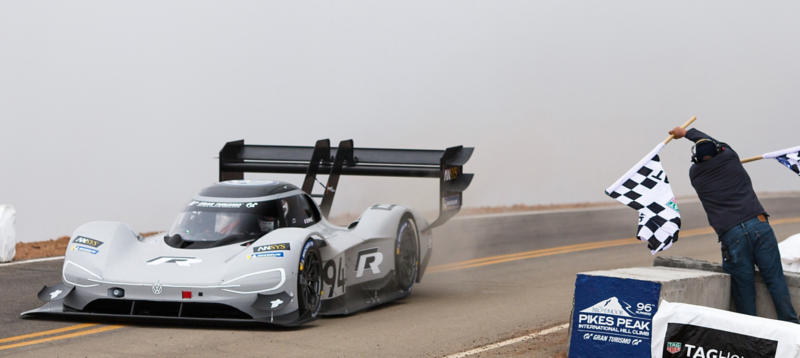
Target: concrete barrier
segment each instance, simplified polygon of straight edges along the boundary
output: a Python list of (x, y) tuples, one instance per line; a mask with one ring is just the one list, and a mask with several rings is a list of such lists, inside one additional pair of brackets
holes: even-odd
[(659, 298), (659, 303), (663, 300), (675, 303), (686, 303), (720, 309), (729, 310), (731, 301), (730, 288), (730, 277), (726, 274), (717, 272), (659, 265), (651, 267), (627, 268), (603, 271), (585, 272), (584, 275), (612, 277), (661, 283), (661, 290)]
[[(713, 263), (701, 260), (674, 256), (669, 256), (665, 257), (655, 257), (654, 264), (655, 267), (676, 268), (686, 269), (717, 273), (724, 273), (721, 263)], [(777, 317), (773, 302), (760, 273), (756, 270), (755, 280), (756, 284), (756, 296), (757, 312), (758, 316), (766, 318), (776, 319)], [(784, 271), (786, 278), (793, 304), (796, 310), (800, 309), (800, 273), (788, 272)], [(730, 310), (735, 311), (735, 306), (731, 298)]]

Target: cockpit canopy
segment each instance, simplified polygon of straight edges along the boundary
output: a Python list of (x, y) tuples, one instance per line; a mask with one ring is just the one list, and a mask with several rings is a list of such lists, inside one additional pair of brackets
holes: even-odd
[(299, 190), (291, 190), (280, 194), (256, 198), (252, 202), (245, 198), (216, 198), (202, 197), (207, 200), (191, 200), (178, 216), (164, 241), (169, 245), (177, 248), (198, 249), (216, 247), (233, 244), (253, 242), (274, 230), (289, 227), (306, 227), (312, 225), (320, 219), (319, 211), (311, 198)]

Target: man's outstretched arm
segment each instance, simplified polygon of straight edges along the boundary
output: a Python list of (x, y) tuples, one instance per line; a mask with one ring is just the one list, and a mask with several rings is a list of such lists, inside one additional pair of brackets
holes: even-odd
[(719, 143), (723, 147), (729, 149), (735, 153), (735, 151), (726, 143), (717, 141), (717, 140), (698, 130), (693, 128), (688, 131), (680, 127), (677, 127), (668, 133), (675, 135), (675, 139), (679, 139), (684, 137), (696, 143), (697, 142), (702, 139), (710, 139), (715, 141)]
[(675, 139), (679, 139), (685, 137), (691, 141), (696, 142), (702, 139), (710, 139), (716, 141), (715, 139), (698, 130), (693, 128), (688, 131), (680, 127), (677, 127), (668, 133), (675, 136)]

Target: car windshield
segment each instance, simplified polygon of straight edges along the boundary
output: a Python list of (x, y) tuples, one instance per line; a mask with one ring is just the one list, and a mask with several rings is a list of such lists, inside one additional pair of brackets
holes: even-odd
[(172, 246), (182, 248), (199, 248), (212, 247), (255, 240), (275, 229), (286, 226), (283, 217), (282, 199), (260, 202), (215, 202), (193, 201), (188, 204), (184, 211), (179, 214), (170, 231), (165, 241)]

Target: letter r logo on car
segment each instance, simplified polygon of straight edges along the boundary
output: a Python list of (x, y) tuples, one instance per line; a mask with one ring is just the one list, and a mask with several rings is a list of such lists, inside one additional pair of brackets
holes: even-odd
[(369, 268), (373, 274), (380, 274), (379, 266), (382, 262), (383, 258), (383, 254), (379, 252), (377, 247), (369, 249), (358, 251), (356, 274), (356, 278), (359, 278), (363, 276), (365, 269)]
[(186, 267), (190, 267), (194, 264), (200, 263), (204, 260), (201, 259), (188, 257), (165, 257), (161, 257), (155, 258), (146, 262), (146, 265), (160, 265), (166, 263), (174, 263), (179, 266)]

